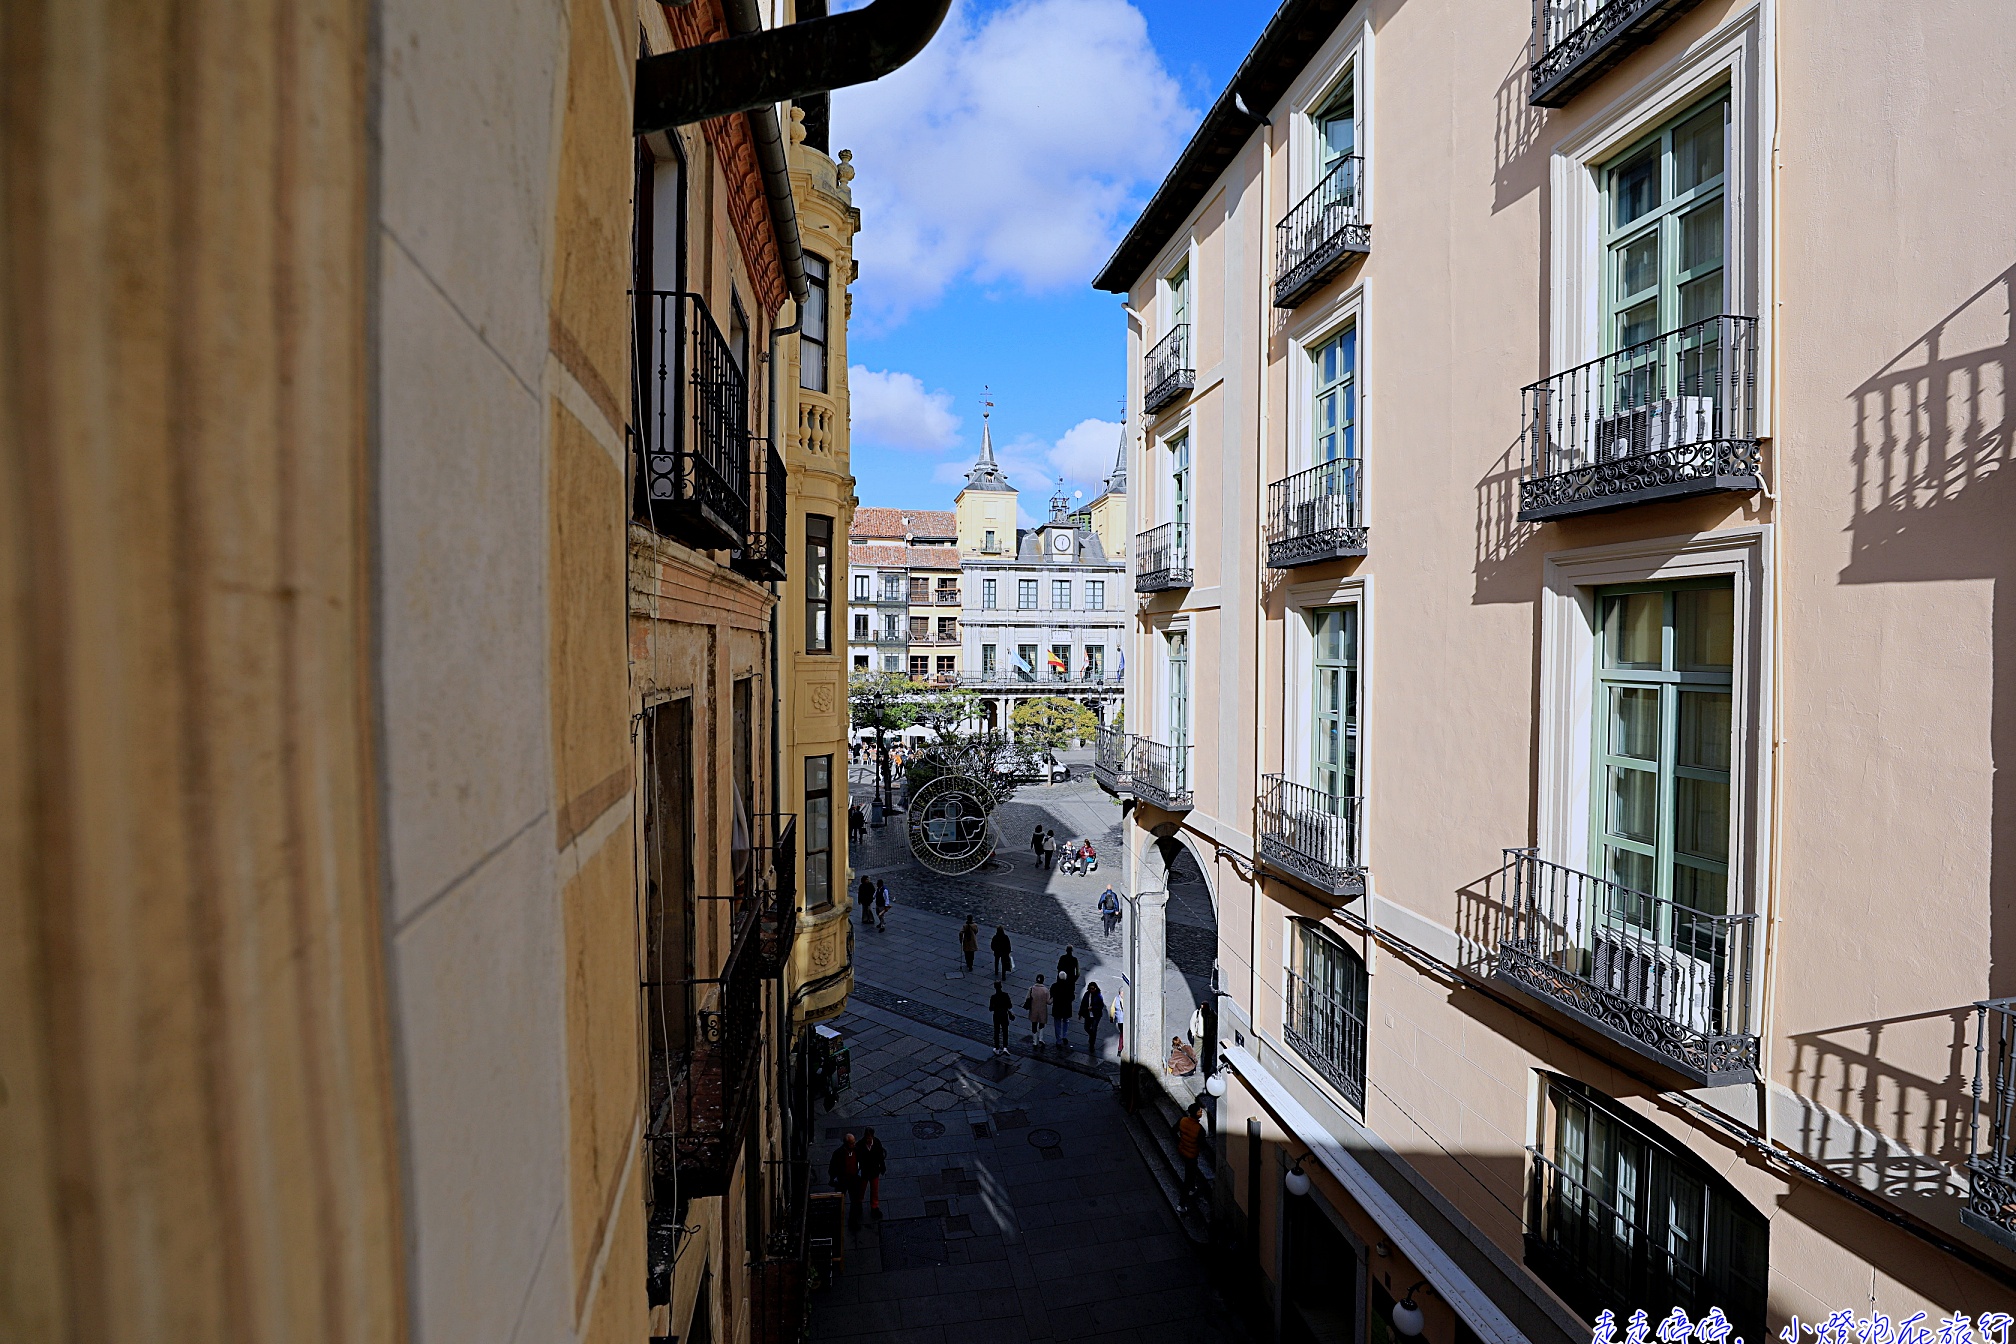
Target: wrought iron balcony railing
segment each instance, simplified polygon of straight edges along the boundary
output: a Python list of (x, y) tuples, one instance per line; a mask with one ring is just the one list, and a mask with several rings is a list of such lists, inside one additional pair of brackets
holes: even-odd
[(1697, 4), (1700, 0), (1534, 0), (1534, 16), (1529, 56), (1530, 104), (1559, 108), (1635, 50), (1646, 44)]
[(908, 597), (903, 592), (885, 590), (873, 600), (879, 606), (900, 607), (907, 608), (910, 604)]
[(786, 554), (788, 520), (786, 471), (781, 455), (768, 439), (751, 437), (749, 456), (760, 508), (752, 505), (750, 529), (746, 544), (730, 563), (734, 569), (760, 582), (782, 581), (787, 577)]
[(1267, 563), (1270, 568), (1283, 569), (1366, 554), (1369, 530), (1364, 520), (1361, 499), (1362, 462), (1357, 459), (1340, 459), (1323, 463), (1270, 484), (1266, 519)]
[(1974, 1085), (1966, 1164), (1969, 1176), (1969, 1198), (1960, 1218), (1963, 1224), (2010, 1250), (2016, 1250), (2016, 997), (1977, 1003)]
[(1135, 591), (1143, 593), (1185, 589), (1191, 586), (1193, 576), (1186, 525), (1177, 523), (1165, 523), (1138, 535), (1136, 548), (1139, 561), (1135, 575)]
[(755, 910), (756, 956), (762, 976), (773, 979), (782, 973), (795, 941), (798, 914), (797, 883), (798, 846), (797, 817), (786, 814), (763, 814), (754, 819), (751, 872)]
[(1118, 728), (1101, 726), (1096, 730), (1094, 772), (1096, 780), (1110, 792), (1122, 797), (1132, 797), (1132, 737)]
[(1758, 1066), (1759, 1042), (1751, 1017), (1755, 914), (1715, 914), (1540, 859), (1532, 849), (1506, 849), (1506, 922), (1498, 943), (1494, 976), (1537, 997), (1573, 1019), (1701, 1086), (1753, 1081)]
[(749, 1261), (749, 1344), (804, 1344), (809, 1339), (807, 1306), (808, 1274), (807, 1218), (809, 1205), (810, 1165), (804, 1161), (788, 1161), (777, 1165), (776, 1192), (769, 1233), (764, 1240), (764, 1254)]
[(961, 594), (956, 590), (939, 589), (934, 595), (935, 604), (943, 606), (961, 606)]
[(1188, 744), (1167, 744), (1137, 736), (1133, 740), (1130, 754), (1132, 790), (1135, 797), (1168, 811), (1177, 812), (1190, 810), (1194, 801), (1189, 769), (1190, 749)]
[(960, 678), (960, 685), (974, 689), (1025, 690), (1046, 693), (1057, 693), (1079, 688), (1119, 688), (1125, 680), (1118, 672), (1101, 670), (1074, 672), (1061, 672), (1050, 670), (1024, 672), (1012, 669), (963, 674)]
[(1293, 308), (1340, 272), (1355, 257), (1370, 252), (1370, 230), (1363, 220), (1363, 161), (1361, 156), (1345, 156), (1276, 226), (1274, 307)]
[(744, 1133), (760, 1050), (763, 976), (753, 939), (738, 939), (719, 978), (695, 983), (697, 1006), (690, 1012), (683, 1057), (670, 1058), (659, 1052), (652, 1058), (650, 1142), (655, 1183), (668, 1196), (675, 1185), (680, 1200), (726, 1193)]
[(1195, 386), (1195, 372), (1190, 346), (1190, 325), (1176, 324), (1144, 357), (1143, 409), (1146, 414), (1153, 415), (1174, 402)]
[(1755, 430), (1756, 324), (1753, 318), (1723, 315), (1682, 327), (1525, 387), (1524, 458), (1519, 519), (1538, 521), (1717, 491), (1759, 490), (1760, 452)]
[(1289, 1045), (1346, 1099), (1362, 1110), (1365, 1102), (1366, 1023), (1358, 1006), (1330, 993), (1289, 970), (1284, 999), (1284, 1034)]
[(657, 291), (640, 307), (634, 400), (637, 489), (632, 516), (661, 533), (703, 549), (740, 549), (748, 536), (751, 482), (746, 381), (729, 345), (698, 294)]
[(1365, 894), (1365, 871), (1360, 858), (1360, 798), (1337, 796), (1272, 775), (1265, 775), (1259, 800), (1260, 857), (1266, 864), (1335, 901), (1346, 902)]

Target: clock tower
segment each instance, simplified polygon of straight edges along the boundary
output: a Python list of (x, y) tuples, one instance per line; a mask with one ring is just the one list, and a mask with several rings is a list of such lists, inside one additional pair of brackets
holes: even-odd
[(1070, 516), (1070, 501), (1064, 490), (1063, 481), (1059, 478), (1057, 492), (1051, 497), (1049, 517), (1038, 531), (1040, 551), (1046, 561), (1068, 563), (1077, 561), (1079, 549), (1078, 530)]

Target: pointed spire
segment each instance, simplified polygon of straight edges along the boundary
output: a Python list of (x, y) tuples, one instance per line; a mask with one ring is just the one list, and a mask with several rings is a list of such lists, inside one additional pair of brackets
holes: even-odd
[(966, 475), (967, 484), (963, 489), (1010, 492), (1012, 488), (994, 456), (991, 440), (991, 417), (992, 401), (983, 396), (983, 429), (979, 457)]
[(1107, 494), (1125, 494), (1127, 490), (1127, 430), (1123, 411), (1123, 418), (1120, 429), (1116, 459), (1113, 470), (1105, 482), (1105, 490)]

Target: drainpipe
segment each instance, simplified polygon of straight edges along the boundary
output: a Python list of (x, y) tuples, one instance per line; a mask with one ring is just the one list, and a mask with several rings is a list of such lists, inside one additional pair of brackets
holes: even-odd
[(762, 31), (741, 25), (736, 11), (753, 12), (754, 6), (731, 0), (727, 12), (735, 35), (721, 41), (642, 58), (637, 67), (634, 133), (644, 134), (728, 114), (752, 110), (874, 80), (902, 66), (920, 52), (941, 25), (951, 0), (877, 0), (863, 9)]
[[(809, 290), (803, 265), (802, 244), (796, 216), (776, 97), (747, 109), (750, 127), (764, 181), (765, 196), (779, 249), (787, 287), (801, 314)], [(646, 58), (639, 62), (638, 118), (640, 135), (647, 129), (641, 125), (645, 104), (645, 70), (652, 62), (693, 55), (695, 65), (702, 60), (698, 53), (711, 53), (715, 62), (739, 41), (761, 42), (788, 29), (762, 30), (758, 0), (727, 0), (724, 10), (728, 24), (736, 36), (725, 41)], [(795, 324), (772, 333), (771, 424), (774, 430), (776, 395), (774, 369), (775, 335), (794, 333), (800, 328)]]

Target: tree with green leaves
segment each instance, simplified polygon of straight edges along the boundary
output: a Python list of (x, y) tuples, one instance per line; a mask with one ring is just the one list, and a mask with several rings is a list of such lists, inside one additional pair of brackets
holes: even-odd
[(1010, 721), (1018, 741), (1026, 745), (1052, 751), (1060, 750), (1074, 742), (1086, 741), (1093, 737), (1098, 726), (1097, 718), (1089, 708), (1076, 701), (1060, 697), (1046, 697), (1024, 701), (1011, 712)]
[(982, 697), (976, 692), (960, 689), (921, 688), (915, 699), (913, 724), (930, 729), (943, 744), (965, 736), (959, 730), (982, 717)]
[(949, 774), (972, 778), (989, 790), (994, 807), (1011, 797), (1021, 781), (1034, 777), (1036, 769), (1032, 750), (1025, 744), (1013, 742), (994, 732), (963, 735), (949, 734), (905, 757), (905, 775), (912, 797), (930, 780)]
[(849, 676), (850, 721), (854, 729), (873, 732), (877, 751), (877, 796), (884, 809), (888, 807), (893, 785), (888, 734), (899, 734), (917, 722), (924, 686), (899, 673), (856, 671)]

